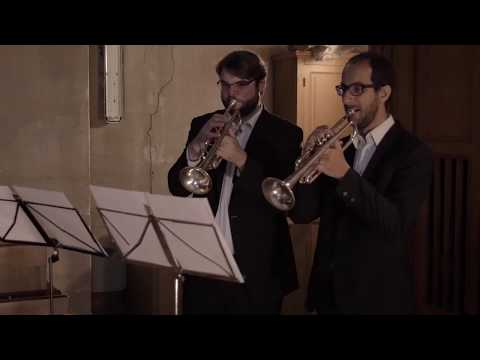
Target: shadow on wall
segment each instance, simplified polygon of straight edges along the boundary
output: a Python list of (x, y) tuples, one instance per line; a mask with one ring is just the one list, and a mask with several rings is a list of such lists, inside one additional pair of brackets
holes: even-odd
[(105, 83), (104, 50), (103, 46), (96, 45), (94, 46), (90, 46), (89, 51), (89, 65), (90, 69), (89, 74), (90, 108), (90, 124), (91, 128), (100, 128), (106, 126), (105, 115)]

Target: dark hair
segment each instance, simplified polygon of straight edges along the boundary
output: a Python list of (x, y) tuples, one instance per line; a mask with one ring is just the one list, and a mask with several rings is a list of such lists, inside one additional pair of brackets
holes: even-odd
[(390, 85), (393, 89), (394, 83), (394, 72), (393, 67), (391, 63), (387, 58), (380, 54), (374, 52), (368, 51), (370, 52), (363, 52), (352, 57), (347, 63), (347, 65), (353, 64), (358, 64), (363, 62), (367, 62), (372, 69), (371, 79), (376, 88), (380, 88), (381, 86)]
[[(367, 51), (358, 54), (349, 59), (346, 66), (351, 65), (355, 65), (363, 62), (367, 62), (370, 66), (372, 70), (371, 76), (371, 80), (374, 85), (376, 90), (383, 86), (388, 85), (392, 88), (392, 94), (394, 89), (395, 77), (394, 70), (392, 65), (389, 59), (382, 55), (371, 51)], [(386, 103), (387, 110), (390, 110), (391, 96)]]
[(223, 69), (240, 78), (247, 79), (252, 79), (256, 81), (262, 80), (267, 76), (267, 71), (264, 61), (256, 54), (249, 51), (242, 50), (232, 52), (225, 56), (216, 66), (216, 71), (219, 77)]

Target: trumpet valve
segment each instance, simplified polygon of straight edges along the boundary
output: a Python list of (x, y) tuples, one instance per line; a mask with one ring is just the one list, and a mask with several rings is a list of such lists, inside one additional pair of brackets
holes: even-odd
[(296, 159), (295, 162), (295, 170), (299, 168), (303, 161), (303, 157), (300, 157)]

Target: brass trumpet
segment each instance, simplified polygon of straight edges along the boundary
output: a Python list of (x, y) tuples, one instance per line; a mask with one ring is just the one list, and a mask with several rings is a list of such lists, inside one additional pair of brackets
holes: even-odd
[(302, 155), (295, 161), (295, 171), (283, 181), (279, 179), (271, 177), (265, 179), (262, 184), (263, 195), (270, 204), (276, 208), (283, 211), (291, 210), (295, 205), (295, 197), (292, 190), (297, 182), (308, 184), (312, 183), (320, 174), (316, 169), (316, 165), (321, 156), (341, 137), (343, 133), (349, 126), (353, 128), (353, 131), (348, 142), (342, 148), (344, 152), (351, 144), (358, 133), (357, 127), (351, 119), (351, 116), (359, 110), (357, 109), (349, 109), (344, 117), (337, 121), (330, 130), (326, 132), (320, 137), (315, 139), (314, 143), (303, 151)]
[(209, 171), (217, 168), (223, 159), (216, 154), (218, 148), (222, 142), (223, 138), (228, 135), (229, 131), (233, 126), (240, 127), (242, 123), (239, 109), (234, 109), (238, 102), (233, 98), (229, 105), (225, 111), (225, 115), (229, 117), (222, 130), (219, 137), (212, 144), (208, 139), (205, 143), (205, 150), (202, 154), (200, 163), (194, 167), (186, 167), (181, 170), (179, 176), (180, 181), (183, 187), (190, 192), (197, 195), (204, 195), (211, 191), (212, 187), (212, 180), (208, 172)]

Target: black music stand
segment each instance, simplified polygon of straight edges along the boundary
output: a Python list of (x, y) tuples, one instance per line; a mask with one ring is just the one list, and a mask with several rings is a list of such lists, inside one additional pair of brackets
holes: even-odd
[(234, 282), (243, 283), (244, 280), (220, 230), (215, 222), (211, 209), (206, 198), (188, 198), (160, 195), (95, 186), (91, 186), (91, 190), (101, 217), (112, 238), (124, 258), (130, 261), (163, 267), (172, 268), (175, 272), (175, 315), (180, 314), (181, 294), (184, 274), (189, 274)]
[(59, 260), (60, 256), (59, 249), (64, 249), (97, 256), (108, 257), (107, 253), (95, 238), (79, 213), (71, 204), (63, 193), (16, 186), (0, 186), (0, 240), (6, 244), (15, 245), (46, 246), (52, 248), (52, 254), (48, 257), (50, 314), (54, 314), (53, 290), (53, 264)]

